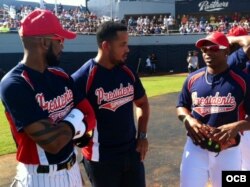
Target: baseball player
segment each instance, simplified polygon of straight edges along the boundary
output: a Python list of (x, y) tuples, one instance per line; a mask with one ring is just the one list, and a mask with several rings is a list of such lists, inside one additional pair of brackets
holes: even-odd
[[(88, 146), (82, 149), (84, 158), (83, 162), (93, 187), (145, 187), (145, 175), (143, 161), (144, 160), (148, 149), (147, 132), (147, 124), (149, 116), (149, 106), (146, 94), (140, 80), (136, 74), (124, 64), (129, 51), (128, 46), (128, 38), (127, 27), (119, 23), (110, 22), (106, 22), (97, 30), (98, 53), (96, 57), (88, 61), (77, 71), (72, 75), (78, 91), (83, 95), (87, 95), (87, 97), (94, 109), (97, 121), (97, 125), (94, 131), (93, 140)], [(134, 120), (133, 103), (136, 107), (138, 128), (137, 135)]]
[(188, 137), (184, 149), (181, 166), (180, 183), (182, 187), (201, 187), (206, 185), (209, 178), (213, 187), (217, 187), (221, 186), (222, 170), (241, 170), (241, 152), (239, 146), (235, 146), (224, 150), (217, 154), (209, 151), (198, 146), (205, 138), (201, 130), (206, 125), (216, 127), (217, 131), (213, 132), (210, 136), (225, 143), (236, 136), (240, 130), (249, 130), (250, 125), (249, 118), (245, 119), (245, 115), (250, 113), (249, 77), (241, 71), (236, 69), (229, 69), (227, 61), (229, 43), (226, 36), (219, 32), (213, 32), (205, 38), (198, 40), (196, 46), (201, 49), (206, 66), (189, 75), (184, 84), (178, 99), (177, 108), (177, 112), (179, 119), (183, 121), (188, 133)]
[[(228, 63), (231, 68), (237, 67), (237, 68), (241, 69), (248, 74), (250, 73), (249, 69), (250, 65), (249, 66), (250, 52), (250, 38), (248, 35), (247, 37), (248, 33), (243, 27), (237, 26), (229, 30), (228, 34), (228, 38), (231, 45), (230, 44), (231, 53), (228, 59)], [(240, 147), (242, 152), (242, 170), (250, 170), (250, 151), (249, 147), (250, 139), (250, 131), (246, 131), (242, 133), (242, 134)]]
[(88, 119), (91, 114), (94, 119), (94, 112), (90, 105), (86, 99), (79, 100), (75, 94), (73, 83), (71, 78), (63, 71), (57, 68), (52, 68), (49, 66), (57, 66), (59, 62), (59, 58), (64, 44), (63, 43), (64, 39), (74, 39), (76, 34), (63, 29), (57, 17), (51, 12), (47, 10), (36, 9), (21, 21), (21, 26), (19, 33), (24, 49), (24, 55), (22, 61), (15, 66), (12, 70), (5, 75), (0, 84), (0, 93), (2, 101), (6, 111), (6, 116), (9, 122), (12, 134), (17, 146), (16, 160), (18, 160), (17, 173), (11, 186), (42, 187), (54, 187), (58, 186), (63, 187), (79, 187), (83, 185), (78, 163), (76, 161), (76, 152), (74, 148), (74, 142), (83, 137), (85, 133), (94, 128), (94, 124), (89, 123), (86, 125), (84, 113), (88, 112)]

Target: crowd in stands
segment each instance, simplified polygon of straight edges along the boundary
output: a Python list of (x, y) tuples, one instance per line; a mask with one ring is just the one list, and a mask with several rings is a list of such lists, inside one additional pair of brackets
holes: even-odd
[[(132, 16), (127, 19), (120, 20), (116, 17), (113, 21), (122, 21), (128, 25), (128, 30), (131, 35), (142, 35), (161, 34), (178, 33), (182, 34), (197, 33), (208, 33), (216, 30), (227, 33), (228, 30), (235, 25), (240, 25), (250, 32), (249, 24), (250, 16), (241, 16), (236, 12), (233, 16), (215, 16), (211, 15), (207, 18), (202, 16), (198, 17), (185, 15), (180, 16), (178, 15), (176, 19), (171, 15), (167, 15), (147, 16)], [(58, 17), (61, 21), (63, 26), (69, 30), (84, 34), (94, 34), (101, 23), (111, 19), (107, 16), (98, 17), (92, 12), (85, 11), (82, 7), (77, 7), (73, 9), (65, 10), (60, 3), (56, 12)], [(10, 6), (7, 11), (5, 7), (0, 7), (0, 32), (4, 32), (17, 31), (20, 26), (20, 20), (24, 17), (36, 7), (28, 6), (22, 6), (17, 8), (12, 6)]]
[(230, 29), (231, 28), (235, 26), (240, 26), (244, 28), (249, 32), (250, 30), (250, 26), (249, 24), (250, 20), (250, 16), (248, 15), (241, 16), (239, 13), (235, 12), (232, 16), (226, 16), (228, 15), (223, 16), (221, 15), (215, 16), (211, 14), (208, 18), (201, 16), (202, 17), (189, 16), (183, 15), (180, 19), (179, 17), (180, 25), (179, 31), (181, 34), (196, 33), (208, 33), (214, 31), (219, 31), (225, 33), (227, 33)]

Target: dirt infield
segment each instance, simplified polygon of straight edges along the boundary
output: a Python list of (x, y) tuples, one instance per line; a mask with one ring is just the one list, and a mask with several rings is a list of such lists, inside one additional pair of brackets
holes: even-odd
[[(149, 138), (149, 151), (146, 158), (145, 163), (146, 173), (147, 187), (179, 187), (179, 169), (181, 158), (182, 151), (186, 137), (184, 128), (181, 123), (177, 120), (175, 106), (177, 94), (169, 94), (167, 95), (157, 96), (149, 99), (151, 110), (151, 115), (150, 117), (148, 134)], [(5, 187), (9, 185), (15, 173), (16, 162), (15, 159), (15, 154), (8, 155), (0, 156), (0, 187)], [(82, 172), (86, 182), (86, 187), (91, 187), (86, 177), (84, 170), (82, 168)]]

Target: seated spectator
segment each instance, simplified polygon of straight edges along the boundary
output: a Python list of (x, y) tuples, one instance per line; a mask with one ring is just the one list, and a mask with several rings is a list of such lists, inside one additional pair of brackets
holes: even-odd
[(182, 24), (180, 28), (179, 29), (180, 34), (186, 34), (187, 33), (187, 29), (186, 24)]
[(205, 24), (207, 20), (206, 19), (204, 16), (201, 16), (200, 20), (200, 24)]

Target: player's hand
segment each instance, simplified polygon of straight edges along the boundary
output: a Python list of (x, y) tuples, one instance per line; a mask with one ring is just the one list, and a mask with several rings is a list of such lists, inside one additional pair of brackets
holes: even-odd
[(90, 132), (87, 132), (82, 136), (79, 138), (73, 140), (74, 144), (78, 147), (82, 148), (88, 145), (89, 143), (92, 139), (93, 135), (93, 131), (88, 131)]
[(139, 139), (138, 137), (137, 141), (137, 144), (136, 151), (140, 153), (140, 157), (141, 161), (144, 161), (145, 160), (146, 154), (148, 150), (148, 142), (147, 138), (143, 139)]
[(223, 144), (224, 144), (229, 140), (232, 138), (236, 137), (236, 136), (239, 132), (238, 128), (236, 123), (229, 123), (231, 124), (226, 124), (221, 126), (217, 128), (217, 131), (215, 131), (210, 135), (212, 135), (214, 139)]
[(200, 130), (203, 124), (201, 122), (194, 118), (190, 116), (188, 116), (184, 123), (187, 131), (190, 138), (192, 139), (193, 143), (197, 145), (200, 142), (205, 139), (205, 138)]

